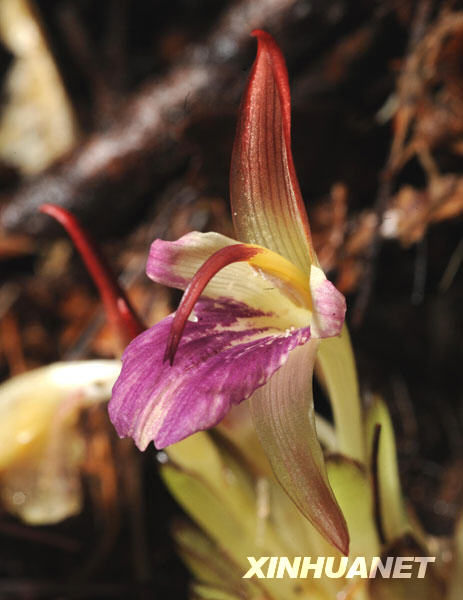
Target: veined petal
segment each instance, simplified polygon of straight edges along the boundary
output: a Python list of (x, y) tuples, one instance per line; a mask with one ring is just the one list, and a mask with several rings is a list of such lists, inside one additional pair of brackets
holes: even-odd
[(346, 523), (328, 482), (322, 451), (316, 434), (312, 390), (312, 376), (318, 342), (312, 339), (310, 342), (292, 351), (286, 364), (271, 378), (267, 384), (256, 391), (250, 401), (251, 412), (258, 435), (276, 476), (283, 488), (299, 509), (321, 534), (344, 554), (348, 555), (349, 537)]
[(309, 225), (296, 174), (291, 152), (290, 127), (290, 96), (286, 66), (280, 50), (271, 36), (263, 31), (256, 31), (252, 33), (258, 40), (257, 58), (254, 63), (241, 107), (231, 162), (230, 189), (232, 212), (237, 237), (245, 242), (262, 245), (280, 254), (308, 273), (310, 262), (316, 262), (311, 240)]
[(123, 356), (122, 372), (114, 387), (109, 409), (111, 419), (121, 437), (131, 436), (142, 451), (152, 439), (159, 449), (178, 441), (197, 431), (214, 426), (221, 420), (231, 406), (245, 400), (258, 388), (263, 385), (286, 360), (290, 351), (310, 339), (310, 328), (285, 329), (279, 315), (228, 299), (209, 300), (202, 298), (195, 307), (195, 321), (187, 323), (176, 360), (172, 367), (163, 361), (164, 353), (172, 322), (172, 315), (140, 335), (128, 346)]
[(174, 242), (155, 240), (152, 245), (147, 265), (147, 274), (154, 280), (163, 284), (187, 289), (175, 317), (166, 355), (172, 361), (185, 322), (199, 295), (212, 298), (230, 297), (237, 301), (244, 301), (252, 306), (266, 310), (277, 308), (282, 318), (287, 320), (288, 326), (302, 327), (308, 324), (312, 310), (314, 314), (312, 332), (312, 337), (326, 337), (340, 334), (346, 308), (344, 298), (326, 278), (320, 267), (312, 265), (309, 278), (296, 266), (283, 257), (272, 251), (257, 245), (241, 244), (221, 234), (192, 232)]
[[(195, 274), (201, 266), (212, 254), (225, 247), (239, 242), (229, 237), (213, 232), (204, 233), (193, 231), (174, 241), (167, 241), (160, 239), (155, 239), (151, 246), (146, 268), (146, 274), (154, 281), (163, 285), (180, 289), (185, 289)], [(230, 283), (229, 277), (224, 281), (216, 277), (208, 287), (207, 294), (210, 298), (223, 296), (229, 291)], [(240, 265), (236, 265), (234, 271), (239, 273)]]
[(186, 289), (174, 318), (165, 354), (165, 360), (169, 359), (172, 364), (179, 343), (187, 320), (196, 303), (211, 279), (224, 268), (234, 263), (245, 262), (270, 276), (277, 286), (281, 287), (295, 299), (298, 304), (305, 305), (308, 310), (312, 302), (308, 279), (297, 267), (276, 253), (260, 246), (247, 244), (233, 244), (219, 250), (209, 257), (196, 273)]
[[(228, 264), (244, 261), (253, 266), (260, 268), (267, 273), (275, 276), (294, 287), (300, 295), (306, 296), (310, 293), (309, 286), (309, 271), (303, 271), (284, 257), (273, 251), (258, 245), (244, 244), (217, 233), (209, 233), (191, 232), (174, 242), (169, 242), (159, 239), (154, 241), (151, 247), (146, 270), (148, 276), (155, 281), (171, 287), (185, 289), (205, 262), (214, 255), (227, 248), (241, 247), (248, 255), (239, 256), (234, 260), (229, 260)], [(255, 285), (240, 281), (244, 274), (253, 274), (250, 270), (236, 265), (235, 270), (228, 270), (225, 277), (215, 278), (213, 284), (208, 286), (206, 296), (211, 297), (220, 297), (229, 293), (231, 287), (236, 288), (236, 294), (245, 298), (249, 295), (250, 289), (255, 291)]]
[[(302, 327), (308, 324), (308, 313), (306, 308), (298, 306), (275, 282), (259, 274), (252, 266), (245, 262), (235, 262), (222, 269), (214, 275), (202, 292), (202, 296), (212, 299), (228, 297), (238, 302), (242, 302), (266, 312), (273, 312), (277, 309), (282, 320), (286, 320), (286, 327)], [(153, 280), (167, 286), (185, 289), (205, 262), (214, 254), (222, 249), (240, 243), (231, 238), (215, 233), (206, 233), (192, 232), (173, 242), (156, 239), (151, 246), (146, 269), (147, 275)], [(269, 271), (269, 265), (262, 263), (262, 267)], [(269, 253), (259, 255), (262, 261)]]

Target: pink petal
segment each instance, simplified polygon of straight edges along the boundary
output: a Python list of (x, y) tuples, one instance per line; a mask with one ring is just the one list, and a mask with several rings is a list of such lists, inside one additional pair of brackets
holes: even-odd
[[(185, 289), (198, 270), (211, 255), (228, 246), (240, 243), (229, 237), (213, 232), (208, 233), (192, 232), (173, 242), (157, 239), (152, 243), (147, 263), (146, 272), (151, 279), (166, 286), (181, 289)], [(208, 285), (204, 294), (209, 298), (228, 297), (231, 291), (235, 300), (248, 301), (250, 296), (256, 291), (256, 278), (253, 274), (253, 269), (246, 264), (234, 264), (217, 274)], [(263, 282), (261, 287), (268, 287), (268, 283)]]
[(348, 555), (349, 537), (346, 523), (328, 482), (322, 451), (316, 434), (312, 390), (312, 376), (318, 342), (313, 340), (292, 352), (286, 364), (271, 378), (267, 384), (256, 391), (250, 402), (251, 411), (256, 429), (264, 449), (276, 476), (285, 491), (299, 509), (321, 534), (344, 554)]
[(163, 285), (180, 289), (185, 289), (201, 265), (215, 252), (231, 244), (239, 243), (232, 239), (216, 233), (202, 233), (194, 231), (187, 234), (175, 241), (167, 241), (157, 238), (151, 245), (145, 273), (154, 281)]
[[(308, 326), (309, 314), (306, 309), (296, 306), (293, 299), (278, 283), (257, 272), (255, 268), (244, 262), (237, 262), (227, 266), (215, 274), (202, 293), (203, 297), (214, 299), (227, 297), (265, 311), (278, 312), (285, 323), (284, 328)], [(216, 233), (206, 233), (192, 232), (173, 242), (157, 240), (152, 243), (146, 269), (148, 276), (156, 282), (172, 287), (185, 289), (205, 262), (213, 255), (228, 246), (238, 244), (235, 240)]]
[(310, 286), (313, 305), (313, 312), (311, 324), (313, 338), (324, 338), (339, 336), (344, 322), (346, 310), (346, 303), (345, 298), (325, 276), (323, 272), (319, 267), (312, 265), (310, 275)]
[(280, 330), (278, 317), (229, 299), (215, 300), (199, 300), (195, 310), (196, 322), (188, 321), (173, 367), (163, 361), (164, 353), (172, 321), (171, 315), (136, 338), (127, 348), (124, 354), (122, 371), (114, 387), (109, 409), (111, 419), (121, 437), (131, 436), (142, 451), (152, 439), (159, 449), (178, 441), (197, 431), (214, 426), (220, 421), (232, 405), (242, 402), (267, 381), (286, 361), (289, 353), (296, 347), (307, 342), (310, 337), (310, 328)]
[(275, 251), (289, 260), (307, 273), (311, 262), (316, 261), (311, 242), (309, 224), (296, 175), (291, 152), (290, 127), (290, 96), (286, 66), (280, 50), (271, 36), (263, 31), (254, 31), (258, 41), (257, 57), (253, 66), (241, 107), (231, 164), (230, 188), (232, 211), (237, 237), (242, 241), (258, 244)]

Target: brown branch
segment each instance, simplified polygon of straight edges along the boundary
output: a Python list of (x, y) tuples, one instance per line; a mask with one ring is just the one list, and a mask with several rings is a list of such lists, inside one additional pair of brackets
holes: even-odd
[[(23, 186), (9, 198), (0, 220), (7, 229), (23, 231), (34, 234), (45, 232), (48, 225), (36, 210), (43, 202), (57, 204), (75, 213), (85, 224), (92, 221), (92, 230), (101, 233), (111, 231), (112, 225), (126, 222), (147, 200), (142, 197), (151, 192), (184, 164), (189, 151), (182, 143), (182, 134), (189, 122), (193, 103), (204, 94), (210, 104), (220, 101), (230, 85), (230, 70), (225, 66), (238, 57), (244, 45), (251, 42), (250, 31), (258, 27), (271, 27), (290, 15), (297, 0), (244, 0), (232, 4), (223, 15), (212, 33), (204, 44), (189, 47), (186, 55), (162, 78), (149, 83), (131, 97), (107, 131), (95, 133), (86, 140), (64, 161)], [(105, 223), (99, 223), (92, 216), (101, 212), (101, 206), (107, 206)], [(244, 79), (237, 70), (236, 80)]]

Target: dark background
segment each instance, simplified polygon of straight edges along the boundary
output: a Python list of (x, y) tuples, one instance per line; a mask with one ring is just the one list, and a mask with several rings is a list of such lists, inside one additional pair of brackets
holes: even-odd
[[(55, 274), (41, 270), (44, 259), (64, 237), (60, 229), (36, 211), (41, 202), (57, 202), (77, 214), (103, 247), (115, 269), (125, 274), (134, 302), (148, 320), (155, 302), (164, 313), (177, 301), (142, 278), (148, 243), (155, 237), (175, 238), (190, 229), (229, 231), (228, 170), (239, 100), (255, 53), (255, 41), (247, 35), (257, 23), (274, 35), (287, 59), (293, 97), (293, 154), (320, 258), (329, 276), (347, 296), (349, 318), (363, 391), (381, 393), (389, 405), (396, 430), (404, 490), (431, 534), (449, 535), (463, 500), (462, 408), (463, 248), (461, 223), (463, 191), (458, 188), (463, 169), (460, 142), (463, 131), (463, 26), (445, 27), (445, 22), (459, 23), (461, 5), (455, 2), (301, 0), (290, 2), (186, 0), (130, 2), (126, 0), (38, 0), (35, 6), (71, 101), (80, 130), (75, 150), (44, 172), (28, 180), (8, 164), (0, 165), (2, 237), (15, 241), (17, 251), (0, 253), (0, 283), (15, 286), (15, 300), (4, 314), (0, 376), (5, 379), (15, 372), (60, 359), (111, 355), (111, 336), (100, 324), (98, 297), (77, 255), (63, 259)], [(107, 525), (99, 514), (90, 489), (84, 513), (58, 526), (31, 530), (4, 514), (0, 516), (0, 598), (26, 598), (186, 598), (187, 575), (177, 558), (169, 536), (170, 523), (181, 513), (156, 477), (154, 450), (132, 456), (142, 475), (138, 503), (145, 537), (144, 568), (134, 567), (130, 505), (124, 495), (117, 503), (119, 523), (107, 547), (95, 558), (95, 548)], [(157, 89), (173, 89), (201, 67), (208, 71), (208, 86), (158, 106)], [(104, 139), (112, 142), (95, 173), (78, 167), (78, 160)], [(374, 225), (395, 208), (402, 226), (387, 240)], [(391, 152), (402, 111), (411, 110), (402, 148)], [(378, 111), (393, 97), (396, 103), (388, 121), (378, 119)], [(0, 64), (5, 73), (11, 57), (3, 50)], [(13, 332), (20, 358), (5, 340)], [(410, 142), (412, 150), (405, 159), (403, 148)], [(437, 173), (430, 171), (429, 155)], [(439, 183), (445, 190), (436, 195)]]

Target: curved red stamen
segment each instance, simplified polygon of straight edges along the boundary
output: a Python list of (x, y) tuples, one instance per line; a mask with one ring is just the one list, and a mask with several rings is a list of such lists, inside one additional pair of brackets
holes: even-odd
[(145, 329), (143, 324), (131, 305), (124, 291), (118, 282), (110, 267), (99, 251), (95, 243), (83, 228), (78, 219), (62, 207), (52, 204), (43, 204), (39, 210), (55, 219), (64, 227), (82, 258), (88, 271), (97, 287), (105, 308), (108, 318), (121, 340), (125, 345)]
[(250, 247), (244, 244), (236, 244), (222, 248), (209, 257), (196, 273), (184, 293), (172, 323), (170, 332), (164, 357), (164, 361), (168, 361), (172, 364), (187, 321), (197, 301), (212, 277), (225, 267), (233, 263), (238, 262), (246, 261), (262, 251), (260, 248)]

